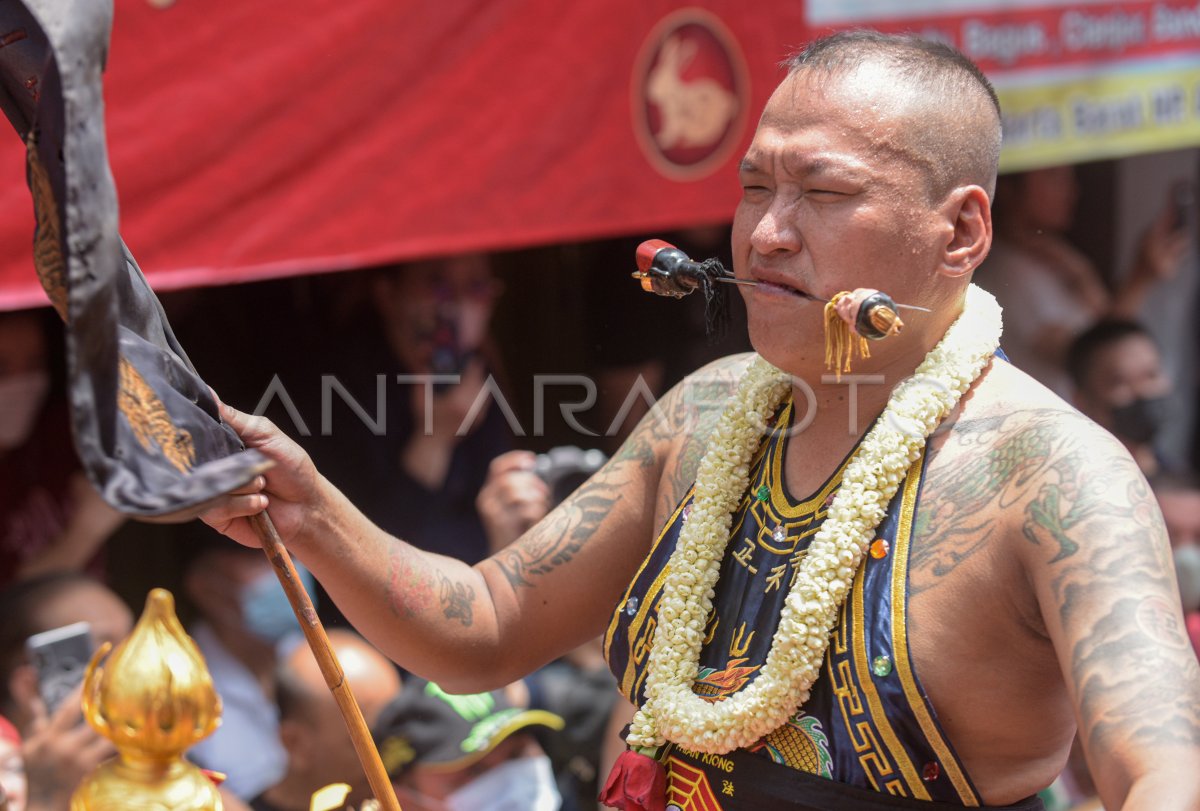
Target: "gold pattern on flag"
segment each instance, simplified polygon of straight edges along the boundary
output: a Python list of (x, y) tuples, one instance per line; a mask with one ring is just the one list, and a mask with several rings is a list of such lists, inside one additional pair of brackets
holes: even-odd
[(146, 452), (151, 452), (156, 445), (166, 460), (182, 473), (187, 473), (195, 463), (196, 453), (191, 433), (174, 425), (166, 408), (153, 389), (130, 362), (122, 356), (119, 367), (120, 375), (119, 408), (128, 421), (138, 441)]
[(34, 205), (36, 224), (33, 252), (34, 265), (41, 283), (54, 308), (65, 323), (68, 317), (65, 266), (61, 243), (61, 223), (49, 176), (38, 157), (35, 130), (31, 129), (26, 141), (31, 193)]

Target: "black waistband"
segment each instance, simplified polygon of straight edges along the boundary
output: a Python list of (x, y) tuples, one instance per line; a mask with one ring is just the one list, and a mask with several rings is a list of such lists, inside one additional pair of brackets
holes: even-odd
[[(774, 763), (769, 758), (740, 750), (723, 756), (698, 758), (674, 747), (668, 754), (705, 773), (713, 795), (723, 811), (770, 808), (785, 811), (894, 811), (898, 809), (918, 809), (922, 811), (962, 811), (966, 806), (903, 797), (874, 791), (838, 782)], [(1014, 804), (1001, 807), (978, 807), (983, 811), (1045, 811), (1041, 798), (1034, 796)], [(681, 785), (691, 781), (681, 780)]]

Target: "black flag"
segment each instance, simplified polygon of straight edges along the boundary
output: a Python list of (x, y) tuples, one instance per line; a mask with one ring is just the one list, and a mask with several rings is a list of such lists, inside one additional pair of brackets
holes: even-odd
[(215, 400), (178, 343), (157, 300), (119, 234), (116, 193), (106, 151), (101, 77), (112, 19), (112, 0), (0, 0), (0, 105), (27, 146), (27, 177), (35, 209), (34, 265), (51, 302), (66, 323), (71, 414), (77, 449), (86, 473), (108, 503), (128, 515), (185, 517), (199, 505), (248, 482), (268, 464), (257, 451), (246, 451), (235, 432), (221, 421)]

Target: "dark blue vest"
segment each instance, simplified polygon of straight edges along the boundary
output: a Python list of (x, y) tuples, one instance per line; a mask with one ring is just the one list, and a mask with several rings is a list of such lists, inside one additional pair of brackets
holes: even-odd
[[(890, 809), (900, 797), (925, 802), (918, 807), (979, 806), (979, 796), (943, 733), (911, 663), (906, 626), (907, 572), (910, 538), (923, 476), (923, 458), (915, 462), (891, 504), (841, 610), (821, 673), (807, 702), (791, 720), (750, 747), (719, 757), (673, 748), (667, 760), (671, 780), (669, 801), (682, 808), (752, 808), (767, 800), (782, 808), (809, 808), (800, 798), (763, 794), (764, 765), (787, 786), (792, 769), (862, 790), (861, 797), (877, 797)], [(783, 489), (783, 457), (793, 409), (789, 401), (777, 416), (777, 426), (759, 448), (751, 470), (749, 490), (733, 518), (732, 538), (725, 555), (700, 660), (701, 672), (694, 688), (699, 695), (717, 697), (734, 693), (755, 679), (766, 658), (790, 584), (838, 488), (845, 463), (809, 498), (796, 502)], [(605, 639), (607, 658), (625, 696), (640, 703), (667, 563), (689, 512), (693, 493), (689, 492), (667, 523), (615, 613)]]

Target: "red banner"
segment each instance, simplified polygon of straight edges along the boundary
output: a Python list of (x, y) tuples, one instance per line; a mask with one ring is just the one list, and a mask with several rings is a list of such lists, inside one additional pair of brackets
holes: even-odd
[[(551, 0), (454, 0), (420, 4), (367, 0), (117, 0), (107, 82), (109, 148), (121, 204), (121, 230), (155, 288), (168, 289), (342, 269), (471, 249), (494, 250), (723, 221), (730, 218), (738, 193), (733, 166), (768, 95), (782, 74), (777, 64), (812, 34), (854, 25), (919, 32), (952, 41), (988, 70), (1001, 92), (1009, 134), (1004, 159), (1008, 169), (1192, 145), (1200, 139), (1200, 9), (1195, 0), (802, 0), (747, 4), (733, 0), (702, 0), (686, 7), (664, 0), (562, 3)], [(14, 136), (0, 155), (0, 309), (44, 303), (30, 263), (32, 218), (20, 143)]]
[[(120, 200), (121, 231), (155, 288), (165, 289), (356, 267), (438, 253), (514, 247), (727, 220), (738, 195), (733, 165), (747, 143), (754, 117), (781, 74), (777, 63), (804, 38), (801, 3), (778, 4), (763, 16), (732, 0), (708, 0), (686, 10), (666, 1), (563, 4), (552, 0), (459, 0), (417, 4), (374, 0), (117, 0), (106, 82), (109, 149)], [(30, 260), (32, 210), (23, 178), (23, 149), (15, 136), (0, 154), (0, 309), (44, 302)]]
[(1041, 0), (1006, 4), (995, 0), (944, 0), (934, 3), (905, 3), (894, 0), (868, 0), (852, 4), (834, 0), (812, 0), (808, 17), (814, 34), (824, 34), (841, 28), (862, 25), (888, 32), (913, 32), (954, 45), (992, 76), (1026, 68), (1090, 65), (1176, 55), (1195, 56), (1200, 46), (1200, 7), (1195, 0), (1117, 0), (1113, 2), (1090, 0)]

